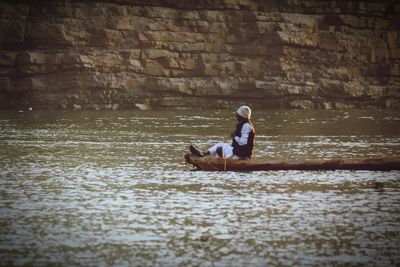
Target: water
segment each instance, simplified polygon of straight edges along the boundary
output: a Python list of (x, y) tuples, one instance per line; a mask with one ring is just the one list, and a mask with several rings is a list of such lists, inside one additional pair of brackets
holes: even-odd
[[(35, 111), (20, 113), (0, 112), (0, 265), (59, 266), (315, 266), (327, 265), (398, 266), (400, 261), (400, 172), (338, 171), (292, 171), (237, 173), (191, 171), (191, 167), (183, 163), (183, 156), (189, 145), (193, 143), (204, 149), (214, 142), (227, 141), (235, 122), (231, 111), (166, 110), (158, 111), (68, 112), (43, 112)], [(291, 159), (291, 160), (394, 156), (400, 156), (400, 113), (393, 111), (353, 110), (349, 111), (255, 111), (254, 120), (257, 136), (256, 158)]]

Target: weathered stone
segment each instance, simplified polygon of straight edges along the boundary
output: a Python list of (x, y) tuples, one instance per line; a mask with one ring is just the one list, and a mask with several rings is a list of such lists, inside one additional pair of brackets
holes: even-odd
[(31, 77), (29, 78), (27, 78), (21, 79), (17, 81), (17, 85), (15, 89), (17, 91), (28, 91), (41, 90), (45, 90), (46, 88), (46, 86), (43, 80), (39, 78)]
[(15, 75), (16, 69), (15, 67), (1, 67), (0, 65), (0, 76), (5, 76), (10, 77), (14, 75)]
[(29, 13), (29, 6), (23, 4), (15, 3), (4, 1), (0, 6), (0, 18), (5, 19), (15, 19), (19, 17), (24, 17), (28, 15)]
[(83, 107), (79, 104), (73, 104), (72, 106), (74, 110), (81, 110), (82, 108)]
[(67, 35), (65, 25), (58, 23), (52, 23), (46, 22), (44, 23), (31, 23), (27, 24), (27, 29), (26, 38), (30, 40), (36, 48), (37, 47), (44, 46), (48, 47), (55, 46), (55, 47), (62, 46), (71, 46), (72, 44)]
[(148, 79), (146, 82), (146, 88), (147, 90), (160, 91), (165, 91), (175, 93), (181, 93), (191, 95), (193, 92), (191, 88), (192, 86), (193, 85), (181, 78), (172, 78), (156, 79), (152, 78), (154, 79)]
[(25, 25), (26, 21), (24, 19), (20, 20), (15, 20), (13, 19), (9, 20), (0, 18), (0, 41), (1, 47), (14, 48), (12, 47), (16, 45), (19, 46), (24, 42), (25, 34)]
[(387, 96), (395, 99), (396, 98), (400, 98), (400, 87), (398, 86), (391, 86), (386, 88), (386, 94)]
[(196, 69), (198, 65), (197, 61), (193, 58), (187, 58), (189, 59), (180, 60), (180, 62), (178, 62), (178, 65), (180, 69), (191, 70), (192, 70)]
[(387, 39), (389, 50), (389, 54), (390, 58), (396, 59), (400, 59), (400, 33), (396, 31), (391, 31), (387, 32)]
[(385, 101), (385, 107), (387, 108), (396, 109), (400, 109), (400, 101), (399, 101), (395, 99), (389, 99)]
[(322, 32), (317, 36), (319, 37), (318, 46), (319, 47), (322, 49), (324, 49), (336, 51), (340, 52), (345, 51), (345, 47), (342, 45), (340, 43), (335, 33), (331, 32)]
[[(93, 29), (89, 29), (88, 31), (90, 38), (88, 42), (89, 46), (100, 47), (98, 48), (104, 47), (109, 48), (114, 47), (118, 44), (122, 37), (123, 37), (121, 32), (117, 30), (101, 29), (95, 28)], [(122, 47), (125, 48), (127, 47)]]
[(314, 109), (315, 107), (314, 103), (312, 101), (308, 100), (295, 100), (290, 102), (290, 106), (291, 108), (302, 109)]
[(372, 86), (368, 86), (370, 87), (366, 89), (366, 94), (372, 98), (373, 99), (380, 99), (386, 96), (386, 88), (382, 86), (375, 86), (371, 85)]
[(46, 64), (47, 60), (47, 54), (38, 52), (24, 52), (16, 55), (16, 63), (17, 65), (34, 64)]
[(94, 60), (85, 55), (73, 54), (67, 54), (63, 59), (62, 64), (62, 68), (67, 69), (72, 69), (70, 68), (77, 69), (75, 68), (82, 69), (89, 69), (94, 67)]
[(119, 108), (119, 104), (113, 104), (111, 107), (112, 110), (118, 110)]
[(126, 50), (120, 50), (119, 53), (122, 57), (123, 59), (128, 60), (136, 59), (140, 59), (141, 54), (142, 50), (140, 49), (128, 49)]
[[(289, 45), (300, 46), (317, 47), (318, 43), (318, 35), (314, 33), (300, 32), (285, 32), (279, 31), (278, 34), (283, 43)], [(322, 47), (325, 45), (323, 41), (322, 43)]]
[(112, 23), (111, 26), (118, 30), (125, 30), (134, 31), (137, 29), (136, 26), (136, 22), (134, 17), (117, 17), (117, 20)]
[(356, 81), (352, 82), (349, 82), (344, 85), (344, 91), (343, 93), (346, 98), (346, 96), (357, 97), (362, 97), (367, 96), (366, 90), (364, 85)]
[(146, 62), (146, 66), (144, 70), (144, 73), (152, 76), (168, 76), (169, 71), (163, 68), (163, 66), (158, 62), (154, 60), (147, 60)]
[(357, 106), (355, 104), (340, 102), (336, 102), (335, 104), (335, 108), (340, 110), (345, 109), (353, 109)]
[(158, 103), (159, 106), (166, 107), (174, 107), (185, 106), (187, 102), (187, 100), (181, 97), (173, 97), (167, 96), (160, 99), (160, 101)]
[(98, 104), (86, 103), (88, 104), (85, 104), (83, 105), (84, 109), (91, 110), (100, 110), (101, 106)]
[[(211, 1), (151, 0), (147, 1), (131, 0), (84, 2), (83, 1), (38, 2), (33, 5), (25, 1), (0, 3), (0, 103), (32, 103), (42, 107), (78, 108), (93, 109), (138, 108), (134, 105), (144, 103), (142, 99), (150, 99), (146, 105), (179, 106), (229, 107), (244, 102), (259, 108), (312, 108), (335, 109), (372, 106), (394, 108), (399, 107), (400, 97), (400, 33), (398, 28), (400, 5), (374, 1), (277, 1), (233, 0)], [(18, 95), (19, 99), (12, 99), (12, 95)]]
[(11, 89), (11, 85), (10, 80), (8, 77), (0, 77), (0, 91), (9, 91)]
[(5, 67), (13, 67), (15, 64), (15, 59), (17, 54), (16, 52), (4, 51), (0, 51), (0, 66)]
[(322, 103), (322, 104), (321, 108), (325, 110), (330, 110), (334, 109), (334, 103), (330, 102), (326, 102)]

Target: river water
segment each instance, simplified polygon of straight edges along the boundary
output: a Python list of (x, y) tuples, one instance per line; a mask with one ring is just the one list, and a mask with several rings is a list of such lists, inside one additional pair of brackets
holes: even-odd
[[(192, 167), (184, 164), (183, 156), (192, 142), (204, 150), (214, 142), (227, 141), (236, 123), (232, 111), (178, 110), (158, 110), (160, 111), (26, 112), (0, 112), (0, 266), (269, 266), (345, 266), (400, 266), (400, 172), (340, 171), (281, 171), (244, 173), (192, 171)], [(267, 111), (255, 111), (254, 122), (256, 129), (256, 158), (291, 160), (394, 156), (400, 156), (400, 113), (395, 111), (367, 110), (333, 111)]]

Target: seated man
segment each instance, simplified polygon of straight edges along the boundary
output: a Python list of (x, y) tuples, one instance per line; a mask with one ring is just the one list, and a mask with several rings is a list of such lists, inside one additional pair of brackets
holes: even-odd
[(254, 128), (250, 120), (251, 116), (251, 109), (247, 106), (241, 106), (236, 113), (236, 117), (237, 123), (235, 131), (231, 134), (232, 140), (232, 144), (220, 143), (214, 144), (207, 152), (202, 152), (196, 148), (192, 144), (190, 147), (190, 151), (194, 156), (202, 157), (210, 155), (216, 157), (236, 159), (250, 159), (253, 153), (255, 132)]

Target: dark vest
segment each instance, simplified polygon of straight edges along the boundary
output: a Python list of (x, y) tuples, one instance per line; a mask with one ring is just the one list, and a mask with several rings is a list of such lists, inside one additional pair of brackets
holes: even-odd
[(238, 156), (241, 158), (251, 158), (252, 156), (255, 142), (254, 138), (255, 136), (255, 132), (254, 127), (251, 122), (252, 121), (246, 120), (242, 120), (244, 121), (239, 122), (236, 127), (235, 134), (236, 136), (241, 137), (241, 131), (244, 124), (248, 123), (250, 124), (252, 129), (250, 133), (249, 134), (248, 140), (246, 145), (239, 145), (235, 139), (234, 137), (232, 142), (233, 150), (233, 154)]

